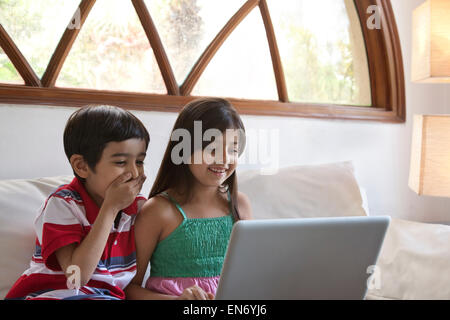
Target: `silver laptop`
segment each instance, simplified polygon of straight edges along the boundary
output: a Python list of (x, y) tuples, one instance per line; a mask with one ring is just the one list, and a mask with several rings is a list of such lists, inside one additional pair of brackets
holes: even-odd
[(349, 217), (260, 220), (240, 221), (234, 224), (216, 295), (216, 300), (238, 300), (315, 299), (364, 299), (372, 270), (376, 270), (375, 266), (391, 217)]

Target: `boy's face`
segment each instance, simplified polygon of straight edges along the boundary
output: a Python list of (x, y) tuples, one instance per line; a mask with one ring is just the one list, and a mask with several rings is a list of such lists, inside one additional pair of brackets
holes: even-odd
[(88, 169), (85, 186), (88, 192), (95, 202), (100, 206), (103, 202), (106, 191), (110, 184), (121, 175), (128, 172), (132, 173), (132, 180), (144, 174), (144, 161), (146, 154), (146, 146), (144, 140), (134, 138), (118, 142), (109, 142), (104, 149), (100, 159), (96, 165), (94, 170)]

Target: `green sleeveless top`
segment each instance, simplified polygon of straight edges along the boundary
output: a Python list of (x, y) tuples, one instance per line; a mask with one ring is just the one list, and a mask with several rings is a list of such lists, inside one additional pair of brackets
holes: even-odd
[(230, 212), (227, 216), (212, 218), (187, 218), (182, 208), (171, 196), (164, 192), (162, 195), (166, 196), (177, 208), (183, 216), (183, 221), (173, 232), (157, 244), (150, 260), (150, 277), (214, 277), (220, 275), (233, 225), (234, 221), (232, 215), (230, 197), (228, 192), (228, 198), (230, 205)]

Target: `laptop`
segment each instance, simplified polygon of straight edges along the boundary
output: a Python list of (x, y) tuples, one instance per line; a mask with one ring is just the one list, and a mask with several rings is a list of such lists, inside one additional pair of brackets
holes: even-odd
[(367, 291), (370, 276), (374, 276), (375, 266), (391, 217), (381, 216), (379, 217), (350, 217), (256, 220), (238, 221), (233, 227), (215, 298), (217, 300), (275, 300), (284, 299), (288, 300), (305, 299), (346, 299), (357, 300), (364, 299)]

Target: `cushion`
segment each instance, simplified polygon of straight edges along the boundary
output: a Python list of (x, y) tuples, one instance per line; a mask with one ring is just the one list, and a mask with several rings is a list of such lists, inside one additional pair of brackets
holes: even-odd
[(35, 244), (35, 240), (34, 221), (47, 196), (60, 185), (69, 183), (73, 178), (69, 176), (62, 176), (60, 177), (35, 179), (31, 180), (0, 180), (0, 254), (2, 257), (0, 260), (0, 299), (3, 299), (6, 294), (14, 283), (19, 277), (29, 266), (30, 260), (34, 252)]
[(254, 219), (283, 218), (295, 218), (353, 216), (363, 216), (367, 215), (364, 209), (360, 189), (354, 175), (354, 169), (351, 162), (301, 166), (294, 166), (280, 169), (275, 175), (261, 175), (259, 170), (244, 171), (238, 173), (239, 190), (247, 195), (251, 202)]
[(409, 221), (393, 218), (391, 222), (384, 241), (377, 264), (379, 270), (374, 274), (378, 279), (373, 279), (372, 288), (368, 290), (367, 299), (450, 299), (450, 226)]

